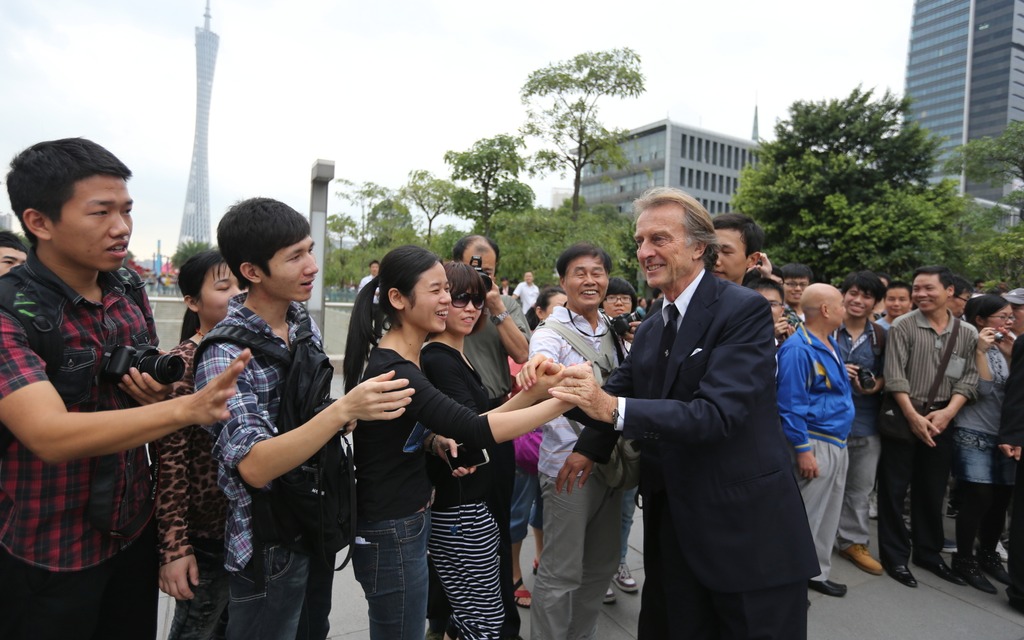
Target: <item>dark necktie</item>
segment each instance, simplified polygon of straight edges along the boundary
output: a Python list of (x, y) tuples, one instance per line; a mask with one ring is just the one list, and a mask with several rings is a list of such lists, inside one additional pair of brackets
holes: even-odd
[(663, 330), (652, 378), (653, 382), (653, 391), (656, 396), (660, 396), (665, 379), (669, 356), (676, 337), (679, 312), (675, 304), (667, 303), (666, 310), (668, 320)]

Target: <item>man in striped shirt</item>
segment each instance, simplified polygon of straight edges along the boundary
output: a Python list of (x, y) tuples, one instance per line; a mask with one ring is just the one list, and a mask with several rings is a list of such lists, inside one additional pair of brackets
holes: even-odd
[[(907, 567), (913, 545), (913, 563), (954, 584), (965, 585), (964, 580), (952, 572), (940, 555), (944, 540), (942, 510), (953, 448), (950, 424), (964, 404), (975, 397), (978, 378), (974, 355), (978, 331), (968, 323), (956, 321), (947, 307), (948, 298), (954, 294), (954, 277), (948, 268), (941, 266), (919, 267), (914, 274), (911, 296), (918, 309), (900, 317), (892, 326), (888, 337), (885, 370), (887, 391), (893, 395), (909, 424), (912, 435), (905, 439), (883, 436), (878, 474), (879, 536), (881, 562), (889, 575), (907, 587), (917, 587), (917, 582)], [(908, 533), (901, 516), (908, 486), (911, 490), (912, 533)], [(942, 355), (956, 329), (955, 347), (944, 372), (938, 371)], [(935, 399), (928, 405), (929, 392), (937, 375), (942, 375)]]

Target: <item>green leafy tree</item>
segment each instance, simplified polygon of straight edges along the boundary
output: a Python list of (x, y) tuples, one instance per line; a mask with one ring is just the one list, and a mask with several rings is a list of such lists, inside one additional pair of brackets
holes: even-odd
[(968, 263), (968, 273), (978, 274), (989, 284), (1009, 283), (1013, 287), (1024, 281), (1024, 225), (1018, 224), (1004, 233), (1000, 233), (977, 245), (971, 253)]
[(457, 188), (453, 196), (453, 210), (456, 215), (474, 221), (478, 232), (489, 236), (492, 216), (499, 211), (515, 213), (527, 210), (532, 206), (534, 196), (532, 188), (517, 179), (526, 168), (526, 162), (519, 152), (525, 145), (521, 138), (502, 134), (491, 138), (477, 140), (469, 150), (461, 152), (449, 151), (444, 154), (444, 161), (452, 167), (452, 180), (469, 182), (470, 188)]
[(808, 264), (821, 279), (837, 279), (854, 270), (872, 269), (904, 274), (918, 265), (945, 262), (960, 255), (959, 238), (953, 236), (953, 224), (963, 218), (964, 205), (951, 180), (936, 185), (928, 182), (939, 142), (916, 124), (905, 120), (911, 102), (888, 93), (875, 100), (872, 92), (856, 88), (847, 98), (816, 102), (797, 101), (790, 107), (789, 118), (775, 125), (776, 140), (762, 143), (756, 164), (746, 166), (731, 207), (754, 217), (765, 229), (767, 245), (774, 263), (797, 262)]
[(517, 276), (527, 271), (532, 271), (538, 284), (555, 284), (558, 279), (555, 273), (555, 262), (564, 249), (577, 242), (590, 242), (605, 249), (611, 257), (613, 264), (612, 275), (619, 275), (635, 282), (636, 271), (632, 220), (621, 214), (611, 217), (585, 210), (579, 212), (577, 221), (573, 221), (567, 209), (554, 210), (539, 208), (517, 214), (500, 213), (495, 216), (492, 235), (502, 248), (500, 274), (513, 274)]
[(995, 187), (1011, 184), (1016, 187), (1001, 200), (1018, 209), (1018, 220), (1024, 211), (1024, 122), (1015, 121), (1010, 123), (1000, 136), (980, 138), (958, 148), (947, 163), (946, 168), (951, 173), (963, 172), (970, 181), (989, 184)]
[(211, 248), (210, 244), (205, 242), (193, 240), (190, 240), (183, 243), (179, 244), (175, 252), (171, 258), (171, 262), (174, 266), (179, 268), (190, 258), (196, 254)]
[(358, 217), (352, 219), (357, 221), (357, 240), (361, 243), (367, 242), (368, 236), (368, 214), (380, 202), (394, 196), (392, 190), (372, 182), (366, 182), (358, 184), (344, 178), (339, 178), (334, 181), (342, 186), (336, 195), (359, 209)]
[(414, 242), (418, 239), (409, 208), (392, 196), (377, 203), (370, 211), (367, 216), (368, 246), (378, 249), (385, 247), (392, 247)]
[(520, 91), (521, 100), (527, 107), (527, 121), (521, 130), (524, 135), (538, 137), (554, 147), (540, 151), (534, 156), (535, 167), (540, 170), (558, 171), (564, 176), (567, 171), (572, 170), (574, 187), (571, 210), (573, 217), (581, 210), (580, 191), (582, 171), (589, 165), (604, 169), (610, 166), (624, 167), (627, 160), (619, 144), (627, 138), (628, 131), (606, 128), (598, 118), (598, 102), (605, 97), (635, 98), (645, 91), (639, 54), (628, 48), (582, 53), (569, 60), (553, 64), (531, 73)]
[(437, 178), (429, 172), (424, 170), (414, 170), (409, 173), (409, 180), (400, 192), (402, 198), (411, 202), (424, 213), (427, 222), (426, 237), (427, 245), (431, 242), (433, 225), (434, 221), (442, 215), (454, 213), (454, 196), (456, 189), (455, 185), (450, 181)]

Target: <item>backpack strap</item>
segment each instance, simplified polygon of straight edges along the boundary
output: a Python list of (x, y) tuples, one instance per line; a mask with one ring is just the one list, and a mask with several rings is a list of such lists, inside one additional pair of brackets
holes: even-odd
[(0, 310), (5, 312), (21, 324), (25, 332), (29, 347), (44, 361), (46, 374), (50, 379), (59, 371), (63, 354), (64, 340), (51, 314), (51, 305), (46, 301), (31, 300), (17, 287), (15, 278), (8, 277), (0, 279)]
[(290, 352), (268, 338), (245, 327), (237, 325), (223, 325), (215, 328), (204, 336), (197, 348), (194, 361), (198, 363), (208, 347), (216, 343), (227, 342), (249, 348), (253, 351), (254, 355), (258, 354), (266, 356), (283, 363), (286, 367), (290, 365), (292, 359)]
[(874, 322), (869, 320), (869, 323), (873, 330), (874, 335), (873, 352), (876, 358), (884, 353), (886, 338), (886, 332), (881, 326)]

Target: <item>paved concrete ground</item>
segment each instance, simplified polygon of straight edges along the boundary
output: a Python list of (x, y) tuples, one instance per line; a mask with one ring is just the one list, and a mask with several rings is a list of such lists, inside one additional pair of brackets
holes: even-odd
[[(1010, 609), (1001, 586), (998, 595), (989, 595), (969, 587), (950, 584), (924, 570), (910, 566), (920, 585), (915, 589), (907, 588), (886, 576), (876, 577), (862, 572), (846, 560), (834, 554), (831, 580), (849, 585), (849, 592), (844, 598), (832, 598), (811, 592), (808, 597), (812, 604), (808, 614), (809, 638), (816, 640), (950, 640), (966, 638), (973, 640), (1024, 640), (1024, 616)], [(366, 607), (361, 588), (353, 577), (350, 566), (335, 576), (330, 639), (365, 640), (369, 638)], [(627, 594), (617, 591), (617, 604), (604, 606), (597, 636), (602, 640), (621, 640), (635, 638), (640, 604), (639, 594)], [(629, 540), (630, 546), (628, 561), (638, 582), (643, 583), (642, 516), (638, 509)], [(174, 603), (171, 598), (161, 594), (159, 638), (164, 640)], [(526, 586), (532, 589), (533, 579), (531, 572), (533, 540), (524, 541), (522, 561)], [(529, 610), (520, 609), (523, 622), (521, 636), (530, 639)], [(947, 537), (953, 538), (953, 520), (945, 519)], [(342, 393), (340, 376), (335, 379), (336, 398)]]
[[(916, 589), (906, 588), (886, 576), (876, 577), (863, 572), (841, 557), (834, 554), (832, 580), (849, 585), (849, 593), (843, 598), (831, 598), (812, 592), (808, 596), (812, 603), (808, 613), (809, 638), (821, 640), (861, 640), (898, 638), (902, 640), (950, 640), (968, 638), (975, 640), (1024, 640), (1024, 616), (1009, 608), (1003, 591), (994, 597), (971, 588), (952, 585), (921, 569), (910, 567), (921, 585)], [(362, 592), (349, 567), (337, 575), (335, 580), (330, 638), (352, 640), (369, 639), (366, 607)], [(627, 594), (617, 591), (617, 604), (604, 606), (599, 626), (599, 637), (603, 640), (621, 640), (635, 638), (640, 599), (638, 594)], [(639, 510), (630, 538), (629, 562), (636, 580), (643, 583), (642, 524)], [(165, 638), (173, 600), (162, 594), (160, 604), (160, 639)], [(533, 577), (530, 572), (532, 540), (526, 540), (522, 560), (527, 588), (532, 587)], [(529, 610), (519, 609), (523, 619), (522, 637), (529, 639)], [(951, 533), (952, 521), (947, 521)]]

